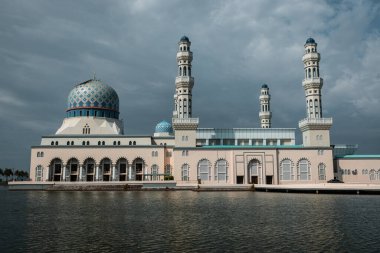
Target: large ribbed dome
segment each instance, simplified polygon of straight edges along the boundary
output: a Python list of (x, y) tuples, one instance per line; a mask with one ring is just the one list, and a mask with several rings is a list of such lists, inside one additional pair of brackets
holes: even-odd
[(105, 84), (99, 80), (91, 79), (77, 85), (73, 88), (69, 94), (68, 98), (67, 113), (67, 117), (88, 116), (118, 118), (119, 112), (119, 99), (117, 94), (115, 90), (111, 87)]

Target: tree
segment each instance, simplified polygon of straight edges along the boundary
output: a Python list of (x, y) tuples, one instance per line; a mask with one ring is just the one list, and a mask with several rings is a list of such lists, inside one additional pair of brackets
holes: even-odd
[(8, 178), (11, 176), (13, 176), (13, 171), (11, 169), (7, 168), (4, 170), (4, 176), (6, 177), (6, 181), (8, 181)]

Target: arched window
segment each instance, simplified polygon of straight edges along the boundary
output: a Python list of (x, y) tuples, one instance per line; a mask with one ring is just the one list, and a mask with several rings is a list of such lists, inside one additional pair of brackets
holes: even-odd
[(74, 145), (74, 141), (71, 141), (71, 145)]
[(179, 76), (182, 76), (182, 67), (179, 67)]
[(152, 180), (155, 181), (159, 179), (158, 174), (158, 165), (154, 164), (151, 168)]
[(40, 157), (44, 157), (44, 152), (41, 152), (40, 155)]
[(35, 177), (35, 181), (43, 181), (43, 167), (40, 165), (39, 164), (36, 168)]
[(209, 181), (211, 179), (210, 166), (210, 162), (206, 159), (202, 159), (204, 160), (199, 161), (198, 166), (198, 179), (201, 179), (203, 181)]
[(228, 178), (227, 169), (227, 161), (223, 159), (222, 160), (218, 160), (216, 163), (215, 170), (215, 180), (219, 182), (226, 182)]
[(311, 70), (312, 69), (308, 68), (308, 78), (311, 78)]
[(171, 175), (172, 174), (171, 169), (170, 163), (169, 165), (168, 163), (165, 167), (165, 169), (164, 174), (167, 175)]
[(187, 76), (187, 71), (185, 66), (183, 69), (183, 75), (186, 76)]
[(105, 145), (105, 141), (102, 141), (102, 145)]
[(57, 142), (56, 140), (55, 145), (58, 145), (58, 141)]
[(181, 180), (184, 181), (189, 181), (189, 165), (187, 164), (183, 164), (181, 168)]
[(70, 141), (67, 141), (67, 145), (70, 145)]
[(294, 175), (293, 170), (292, 161), (288, 159), (285, 159), (281, 161), (280, 168), (280, 180), (294, 180)]
[(132, 141), (129, 141), (129, 145), (132, 145)]
[(101, 141), (98, 141), (98, 145), (101, 145)]
[(82, 145), (85, 145), (86, 144), (84, 140), (82, 143)]
[(321, 162), (318, 166), (319, 180), (326, 180), (326, 171), (325, 167), (327, 167), (322, 163)]
[(155, 156), (155, 152), (153, 150), (152, 152), (152, 157), (154, 157)]
[(52, 140), (51, 145), (54, 145), (54, 141), (53, 142)]
[(133, 141), (133, 145), (136, 145), (136, 141)]
[(297, 174), (298, 180), (310, 180), (310, 169), (308, 160), (304, 159), (301, 159), (298, 163), (298, 167)]
[(87, 141), (87, 145), (90, 145), (90, 143), (91, 142)]
[(257, 184), (259, 183), (260, 173), (261, 168), (260, 163), (257, 159), (254, 159), (250, 161), (248, 165), (248, 180), (250, 184)]
[(115, 142), (114, 140), (113, 145), (116, 145), (116, 141)]
[(121, 145), (121, 143), (122, 142), (118, 141), (118, 145)]
[(375, 171), (376, 170), (372, 169), (369, 171), (369, 176), (370, 180), (376, 180)]
[(40, 152), (37, 152), (37, 157), (40, 157)]
[(313, 68), (313, 77), (316, 77), (316, 70), (317, 69)]

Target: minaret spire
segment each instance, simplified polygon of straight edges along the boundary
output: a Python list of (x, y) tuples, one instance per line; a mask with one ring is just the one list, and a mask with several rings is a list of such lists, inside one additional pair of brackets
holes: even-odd
[(180, 40), (178, 44), (177, 60), (178, 68), (178, 72), (175, 83), (176, 85), (176, 92), (174, 96), (174, 105), (173, 118), (192, 118), (192, 90), (194, 83), (194, 79), (191, 75), (191, 70), (192, 66), (191, 63), (193, 58), (193, 54), (190, 50), (191, 43), (188, 37), (184, 36)]
[(261, 128), (271, 128), (271, 120), (272, 114), (270, 110), (270, 99), (269, 88), (267, 84), (263, 84), (261, 89), (260, 100), (260, 111), (259, 116), (260, 120)]

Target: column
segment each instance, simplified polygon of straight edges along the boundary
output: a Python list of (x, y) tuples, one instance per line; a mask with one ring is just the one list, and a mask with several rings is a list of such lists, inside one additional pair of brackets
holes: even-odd
[(132, 179), (132, 166), (130, 163), (129, 165), (128, 168), (129, 166), (128, 171), (128, 178), (130, 182)]
[(147, 180), (147, 178), (146, 174), (148, 174), (147, 167), (146, 168), (144, 163), (144, 168), (143, 172), (144, 170), (144, 175), (143, 176), (144, 180)]
[(116, 181), (116, 167), (114, 164), (112, 167), (112, 181)]
[(81, 164), (79, 167), (79, 176), (78, 181), (83, 181), (82, 177), (84, 176), (81, 174), (83, 174), (82, 170), (83, 168)]
[(62, 168), (63, 170), (62, 177), (62, 181), (66, 181), (66, 167), (64, 164)]
[(49, 181), (50, 167), (51, 166), (47, 167), (47, 172), (45, 176), (45, 181)]
[(99, 167), (97, 164), (96, 168), (95, 179), (95, 181), (99, 181)]

